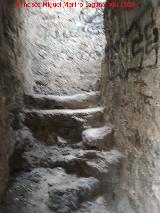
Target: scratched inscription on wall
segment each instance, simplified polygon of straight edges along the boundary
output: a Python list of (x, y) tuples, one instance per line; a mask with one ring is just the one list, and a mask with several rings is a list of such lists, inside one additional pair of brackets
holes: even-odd
[[(143, 68), (156, 66), (158, 62), (159, 29), (156, 26), (154, 15), (154, 9), (151, 4), (148, 4), (143, 11), (139, 15), (134, 18), (127, 29), (127, 17), (122, 20), (120, 16), (116, 13), (110, 10), (107, 15), (108, 20), (107, 24), (108, 24), (106, 32), (108, 39), (108, 44), (106, 48), (106, 55), (108, 59), (110, 76), (111, 79), (115, 78), (118, 76), (121, 78), (127, 78), (129, 72), (142, 72)], [(125, 25), (125, 28), (128, 30), (123, 30)], [(125, 19), (126, 23), (124, 23)], [(123, 27), (122, 26), (123, 23)]]

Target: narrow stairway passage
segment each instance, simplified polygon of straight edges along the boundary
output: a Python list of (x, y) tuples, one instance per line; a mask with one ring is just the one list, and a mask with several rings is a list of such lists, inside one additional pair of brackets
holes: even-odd
[[(115, 198), (115, 190), (119, 179), (118, 168), (123, 157), (121, 153), (114, 148), (114, 131), (113, 126), (105, 121), (102, 106), (95, 106), (98, 93), (88, 93), (70, 97), (60, 97), (33, 95), (24, 97), (25, 109), (21, 113), (22, 123), (22, 127), (17, 133), (17, 149), (11, 163), (15, 165), (13, 168), (9, 189), (4, 204), (4, 213), (70, 213), (74, 212), (79, 213), (113, 213), (117, 211), (114, 206)], [(61, 108), (56, 109), (57, 105)], [(66, 109), (67, 105), (71, 107)], [(64, 108), (62, 108), (65, 101)]]

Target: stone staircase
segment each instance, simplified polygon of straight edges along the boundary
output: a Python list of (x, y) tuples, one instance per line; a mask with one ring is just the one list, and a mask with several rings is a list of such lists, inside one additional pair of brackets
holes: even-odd
[(17, 147), (14, 155), (12, 159), (13, 169), (14, 175), (12, 176), (10, 185), (5, 202), (5, 213), (83, 213), (113, 213), (117, 211), (113, 208), (116, 199), (115, 192), (118, 181), (118, 167), (123, 156), (119, 151), (114, 148), (114, 130), (112, 125), (105, 122), (104, 113), (104, 109), (100, 104), (100, 94), (97, 92), (81, 94), (71, 96), (61, 96), (63, 97), (48, 95), (25, 95), (24, 99), (25, 109), (21, 114), (23, 124), (23, 128), (17, 132)]

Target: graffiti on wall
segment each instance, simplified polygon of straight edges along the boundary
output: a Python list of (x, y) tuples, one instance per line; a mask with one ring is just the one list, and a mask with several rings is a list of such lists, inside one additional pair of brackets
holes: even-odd
[[(109, 66), (110, 78), (114, 78), (118, 76), (121, 78), (127, 78), (130, 71), (131, 72), (142, 72), (143, 68), (156, 66), (158, 62), (158, 51), (159, 33), (154, 17), (154, 9), (151, 4), (148, 4), (144, 10), (138, 16), (133, 19), (126, 32), (120, 24), (121, 20), (119, 16), (111, 11), (107, 28), (106, 35), (108, 34), (108, 45), (106, 48), (106, 54), (109, 62)], [(126, 26), (128, 24), (122, 23)], [(123, 23), (126, 19), (123, 19)]]

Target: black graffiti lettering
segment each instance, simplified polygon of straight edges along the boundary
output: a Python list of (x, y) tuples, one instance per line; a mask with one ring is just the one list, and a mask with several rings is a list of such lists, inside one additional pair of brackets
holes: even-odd
[(142, 53), (144, 49), (142, 45), (141, 47), (141, 45), (143, 41), (143, 34), (141, 33), (141, 29), (138, 23), (136, 22), (134, 22), (132, 26), (132, 29), (129, 31), (133, 32), (131, 31), (135, 29), (137, 32), (137, 38), (133, 39), (132, 43), (131, 44), (132, 47), (131, 48), (133, 57), (134, 57), (140, 53)]
[[(130, 41), (130, 50), (133, 58), (135, 58), (138, 54), (139, 56), (139, 60), (138, 58), (139, 63), (140, 64), (136, 66), (138, 67), (131, 67), (133, 68), (128, 67), (127, 73), (132, 72), (139, 72), (141, 71), (143, 66), (144, 52), (144, 47), (143, 40), (144, 42), (143, 30), (141, 28), (139, 23), (135, 20), (134, 19), (129, 29), (125, 34), (127, 39), (127, 42)], [(132, 36), (135, 35), (134, 37)]]
[(159, 35), (158, 28), (155, 27), (155, 22), (153, 18), (153, 11), (152, 13), (152, 21), (149, 23), (145, 25), (144, 29), (144, 33), (146, 42), (145, 51), (146, 54), (151, 54), (151, 53), (154, 49), (155, 53), (155, 64), (153, 65), (157, 65), (158, 61), (158, 47)]
[(156, 44), (159, 40), (159, 33), (158, 28), (154, 28), (153, 31), (154, 39), (154, 41)]
[[(157, 27), (156, 28), (156, 23), (154, 19), (154, 9), (152, 5), (148, 4), (141, 14), (134, 19), (126, 32), (123, 32), (123, 27), (120, 26), (118, 16), (112, 12), (108, 14), (109, 20), (113, 20), (112, 21), (107, 28), (106, 34), (110, 35), (111, 39), (110, 40), (110, 44), (107, 49), (108, 54), (109, 58), (109, 67), (111, 79), (115, 78), (119, 76), (122, 80), (123, 79), (127, 78), (129, 72), (141, 72), (144, 67), (151, 67), (157, 65), (158, 61), (158, 57), (159, 47), (158, 43), (159, 41), (159, 31)], [(147, 58), (151, 53), (154, 60), (147, 60)], [(153, 64), (149, 64), (151, 61), (153, 61)], [(146, 20), (150, 20), (147, 22), (146, 24)], [(155, 63), (154, 61), (155, 57)]]
[(154, 44), (153, 34), (152, 30), (153, 24), (152, 22), (150, 23), (148, 23), (144, 28), (144, 32), (146, 43), (145, 48), (145, 52), (146, 54), (150, 54), (154, 48), (155, 48), (153, 44)]
[(157, 66), (158, 62), (158, 58), (159, 48), (158, 44), (159, 38), (159, 33), (158, 28), (154, 28), (153, 31), (154, 37), (155, 47), (156, 57), (156, 61), (155, 63)]

